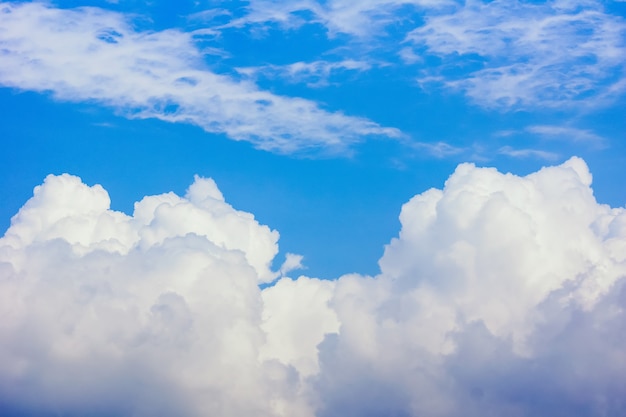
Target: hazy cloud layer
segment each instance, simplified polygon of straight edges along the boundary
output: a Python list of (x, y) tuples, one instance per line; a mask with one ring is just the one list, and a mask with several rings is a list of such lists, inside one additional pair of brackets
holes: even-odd
[[(133, 216), (109, 210), (109, 197), (101, 187), (84, 185), (78, 178), (67, 175), (48, 177), (15, 217), (0, 244), (0, 407), (6, 416), (54, 414), (66, 415), (297, 416), (601, 416), (626, 414), (626, 354), (623, 348), (626, 338), (626, 210), (598, 204), (593, 197), (590, 174), (583, 160), (574, 159), (523, 177), (462, 163), (441, 190), (432, 189), (415, 196), (401, 208), (401, 233), (386, 246), (379, 276), (347, 275), (332, 281), (284, 278), (262, 291), (258, 284), (278, 276), (268, 268), (277, 251), (277, 233), (227, 204), (212, 180), (197, 178), (184, 197), (168, 194), (146, 197), (136, 204)], [(298, 267), (301, 259), (292, 254), (284, 266)]]
[(369, 120), (326, 111), (314, 102), (298, 98), (280, 96), (261, 90), (252, 82), (238, 80), (212, 72), (205, 63), (203, 52), (196, 46), (193, 34), (174, 29), (159, 31), (139, 31), (134, 28), (130, 16), (97, 8), (60, 9), (39, 3), (4, 3), (0, 4), (0, 85), (34, 91), (51, 92), (57, 99), (75, 101), (95, 101), (112, 107), (127, 117), (156, 118), (171, 122), (191, 123), (213, 133), (224, 133), (233, 139), (251, 141), (258, 148), (286, 153), (315, 149), (333, 152), (342, 151), (369, 135), (400, 136), (399, 130), (384, 128)]

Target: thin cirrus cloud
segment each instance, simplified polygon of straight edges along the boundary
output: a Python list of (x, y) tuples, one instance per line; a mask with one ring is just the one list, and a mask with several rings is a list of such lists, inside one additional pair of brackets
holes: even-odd
[[(268, 267), (277, 250), (277, 233), (227, 204), (213, 180), (197, 178), (183, 198), (172, 194), (145, 197), (130, 216), (110, 210), (107, 192), (69, 175), (49, 176), (17, 214), (0, 244), (0, 400), (1, 414), (12, 417), (54, 413), (71, 416), (99, 413), (103, 415), (257, 416), (324, 417), (343, 415), (459, 416), (512, 415), (525, 417), (623, 415), (626, 411), (623, 389), (625, 381), (626, 210), (599, 204), (594, 200), (589, 169), (580, 158), (521, 177), (462, 163), (440, 189), (431, 189), (412, 198), (401, 209), (399, 234), (386, 246), (377, 277), (349, 274), (333, 280), (281, 277), (273, 286), (261, 289), (258, 283), (276, 276)], [(294, 255), (285, 264), (300, 265), (300, 258)]]
[(510, 146), (504, 146), (498, 149), (498, 153), (504, 155), (515, 158), (532, 158), (550, 161), (554, 161), (558, 159), (560, 155), (556, 153), (542, 150), (538, 149), (534, 149), (528, 148), (520, 149), (514, 148)]
[(274, 0), (250, 0), (245, 15), (233, 21), (231, 25), (235, 26), (252, 25), (263, 25), (269, 23), (277, 23), (286, 28), (294, 28), (306, 24), (321, 24), (327, 28), (329, 36), (333, 37), (339, 34), (346, 34), (359, 38), (372, 38), (384, 34), (385, 27), (404, 18), (402, 8), (407, 6), (420, 9), (436, 9), (455, 3), (451, 0), (366, 0), (362, 1), (340, 0), (323, 1), (313, 0), (303, 0), (286, 2)]
[[(601, 149), (606, 148), (608, 141), (603, 137), (588, 129), (582, 129), (573, 127), (557, 125), (532, 125), (520, 130), (509, 130), (497, 132), (494, 136), (503, 138), (512, 137), (517, 137), (530, 134), (537, 137), (543, 141), (558, 141), (564, 143), (571, 143), (586, 145), (586, 147), (594, 149)], [(514, 158), (519, 158), (523, 159), (530, 158), (539, 159), (549, 161), (556, 161), (561, 155), (557, 152), (531, 148), (516, 148), (509, 145), (499, 147), (497, 153)]]
[(126, 15), (97, 8), (60, 9), (36, 2), (18, 4), (2, 3), (0, 11), (0, 38), (1, 50), (0, 85), (26, 90), (50, 92), (58, 99), (73, 101), (94, 101), (112, 107), (127, 117), (150, 118), (194, 124), (209, 132), (223, 133), (233, 139), (252, 142), (257, 148), (285, 153), (319, 149), (326, 151), (343, 151), (370, 135), (397, 137), (402, 135), (397, 129), (382, 127), (367, 119), (326, 111), (313, 102), (304, 99), (280, 96), (259, 89), (252, 82), (235, 80), (208, 70), (202, 52), (194, 43), (193, 35), (173, 29), (156, 32), (136, 31)]
[(606, 139), (599, 135), (588, 129), (582, 129), (564, 126), (544, 125), (534, 125), (526, 128), (525, 131), (535, 134), (548, 139), (553, 139), (574, 142), (585, 143), (600, 148), (606, 146)]
[(272, 78), (278, 78), (288, 82), (299, 83), (304, 82), (310, 87), (321, 87), (329, 85), (333, 76), (350, 72), (356, 73), (366, 71), (372, 68), (372, 64), (367, 62), (348, 59), (339, 61), (328, 61), (322, 60), (310, 62), (297, 62), (285, 65), (267, 65), (259, 67), (253, 67), (237, 68), (238, 73), (254, 78), (261, 76)]
[(595, 1), (552, 1), (536, 3), (500, 0), (491, 2), (471, 1), (444, 13), (427, 16), (425, 24), (409, 33), (406, 40), (425, 53), (442, 57), (442, 66), (432, 71), (427, 68), (421, 82), (433, 82), (463, 92), (476, 103), (483, 106), (505, 109), (509, 108), (564, 107), (597, 105), (624, 93), (626, 52), (626, 22), (620, 17), (605, 13), (603, 3)]
[[(591, 0), (532, 2), (517, 2), (509, 0), (456, 2), (408, 1), (375, 1), (357, 2), (338, 0), (323, 3), (315, 1), (281, 2), (266, 0), (251, 0), (245, 16), (234, 20), (233, 25), (281, 23), (287, 29), (307, 24), (322, 24), (331, 38), (340, 33), (354, 41), (375, 38), (389, 51), (395, 51), (403, 63), (416, 66), (419, 83), (439, 85), (461, 92), (478, 105), (505, 110), (516, 108), (597, 106), (609, 102), (626, 91), (626, 23), (621, 17), (606, 13), (603, 2)], [(424, 66), (424, 57), (437, 56), (441, 61)]]

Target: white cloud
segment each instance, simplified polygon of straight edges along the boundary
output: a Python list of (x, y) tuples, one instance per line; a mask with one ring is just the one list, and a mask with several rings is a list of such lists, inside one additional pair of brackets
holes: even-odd
[(528, 157), (552, 161), (553, 161), (559, 158), (559, 155), (555, 153), (538, 149), (531, 149), (527, 148), (523, 149), (517, 149), (510, 146), (504, 146), (498, 149), (498, 153), (509, 156), (515, 158), (530, 158)]
[[(597, 106), (611, 101), (625, 93), (626, 23), (622, 17), (609, 14), (600, 0), (552, 0), (545, 2), (520, 2), (511, 0), (454, 2), (376, 0), (355, 2), (350, 0), (280, 2), (272, 0), (251, 0), (244, 16), (231, 22), (231, 26), (279, 24), (288, 29), (307, 24), (322, 24), (331, 38), (339, 34), (348, 35), (347, 41), (352, 43), (351, 53), (372, 54), (384, 49), (397, 54), (405, 64), (425, 65), (417, 78), (420, 83), (436, 83), (462, 92), (479, 105), (499, 109), (549, 107)], [(441, 64), (423, 58), (430, 55), (440, 56)], [(404, 36), (404, 42), (399, 42), (397, 36)]]
[[(368, 38), (383, 35), (386, 26), (405, 18), (401, 13), (403, 7), (411, 7), (421, 9), (440, 8), (454, 3), (447, 0), (364, 0), (360, 1), (348, 0), (334, 0), (326, 1), (304, 0), (287, 2), (274, 0), (250, 0), (248, 7), (248, 14), (233, 23), (234, 25), (253, 24), (265, 24), (269, 22), (276, 22), (288, 28), (299, 26), (306, 23), (322, 23), (328, 30), (330, 36), (335, 36), (340, 33), (358, 37)], [(308, 13), (308, 18), (303, 17)]]
[(302, 276), (296, 280), (286, 279), (281, 279), (272, 287), (266, 288), (262, 294), (264, 305), (262, 329), (267, 333), (267, 342), (260, 352), (261, 357), (265, 359), (275, 359), (286, 365), (294, 366), (302, 376), (310, 376), (319, 372), (317, 353), (317, 347), (326, 334), (338, 332), (339, 324), (336, 314), (328, 304), (332, 297), (335, 285), (333, 281), (325, 281)]
[(89, 187), (83, 184), (79, 178), (65, 174), (60, 176), (48, 176), (43, 185), (36, 187), (33, 196), (12, 220), (12, 224), (2, 241), (16, 251), (48, 241), (60, 240), (72, 246), (72, 253), (81, 257), (99, 250), (124, 256), (135, 250), (143, 251), (162, 245), (168, 240), (193, 235), (211, 242), (226, 251), (234, 251), (244, 257), (261, 282), (272, 281), (277, 275), (268, 268), (278, 250), (278, 232), (270, 230), (267, 226), (259, 225), (251, 214), (235, 210), (225, 202), (213, 180), (197, 177), (184, 198), (179, 197), (172, 193), (146, 197), (135, 204), (133, 216), (109, 210), (110, 200), (105, 190), (99, 185)]
[[(626, 24), (622, 18), (604, 12), (600, 1), (552, 1), (537, 3), (498, 0), (489, 2), (470, 1), (450, 12), (427, 16), (425, 25), (414, 30), (406, 38), (427, 53), (441, 56), (444, 63), (437, 71), (446, 70), (447, 75), (443, 79), (424, 77), (464, 92), (477, 103), (490, 107), (558, 107), (576, 105), (594, 105), (624, 92), (623, 86), (626, 57)], [(457, 71), (449, 72), (454, 66)]]
[(279, 271), (281, 275), (285, 275), (289, 272), (296, 270), (303, 269), (304, 267), (302, 263), (303, 259), (302, 255), (287, 253), (286, 258), (284, 262)]
[(241, 74), (251, 77), (256, 77), (260, 74), (271, 77), (279, 77), (288, 81), (298, 83), (304, 82), (310, 87), (318, 87), (328, 85), (331, 77), (339, 73), (368, 71), (373, 65), (364, 61), (346, 60), (336, 62), (319, 60), (312, 62), (297, 62), (286, 65), (270, 65), (259, 67), (254, 67), (238, 68), (237, 71)]
[(572, 142), (577, 142), (586, 143), (598, 147), (605, 147), (606, 140), (592, 131), (587, 129), (582, 129), (563, 126), (551, 125), (534, 125), (526, 128), (525, 131), (536, 134), (546, 138), (555, 139), (559, 139)]
[[(624, 415), (623, 387), (626, 382), (626, 302), (626, 209), (597, 204), (592, 194), (591, 175), (582, 159), (573, 158), (563, 164), (522, 177), (468, 164), (460, 164), (443, 189), (432, 189), (415, 196), (401, 208), (401, 233), (386, 246), (379, 276), (346, 275), (333, 281), (283, 278), (261, 291), (258, 284), (275, 276), (268, 267), (277, 250), (277, 233), (227, 204), (213, 181), (197, 177), (184, 198), (171, 194), (144, 197), (131, 216), (109, 210), (108, 194), (99, 186), (89, 187), (71, 175), (49, 176), (15, 217), (0, 244), (0, 400), (6, 415), (41, 415), (44, 410), (66, 415), (94, 414), (94, 409), (106, 415), (259, 416), (313, 417), (364, 415), (486, 416)], [(298, 265), (302, 259), (292, 256), (285, 265)]]
[(38, 3), (0, 3), (0, 58), (0, 85), (19, 89), (53, 93), (57, 99), (73, 101), (93, 101), (112, 107), (128, 117), (155, 118), (171, 122), (191, 123), (211, 132), (224, 133), (233, 139), (250, 141), (259, 148), (285, 153), (318, 149), (341, 152), (367, 135), (400, 136), (398, 129), (384, 128), (369, 120), (326, 111), (312, 101), (275, 95), (258, 89), (256, 85), (248, 81), (237, 81), (227, 76), (211, 72), (203, 61), (204, 57), (191, 34), (172, 29), (158, 32), (136, 31), (125, 15), (96, 8), (58, 9)]
[[(443, 191), (431, 190), (414, 198), (403, 207), (400, 218), (403, 226), (399, 238), (391, 242), (380, 262), (383, 275), (396, 281), (394, 285), (415, 287), (446, 298), (468, 320), (482, 320), (490, 331), (501, 337), (511, 336), (520, 343), (534, 320), (528, 313), (549, 295), (570, 280), (586, 278), (593, 281), (594, 265), (606, 261), (605, 277), (609, 286), (625, 271), (618, 263), (608, 267), (614, 260), (604, 245), (605, 225), (617, 217), (626, 215), (625, 210), (613, 211), (596, 203), (590, 188), (591, 176), (582, 160), (573, 158), (561, 166), (547, 168), (523, 178), (501, 174), (494, 169), (477, 169), (471, 164), (461, 164), (447, 182)], [(580, 297), (591, 297), (588, 302), (598, 295), (580, 293)]]
[(626, 404), (619, 393), (625, 381), (624, 327), (626, 310), (623, 297), (626, 281), (626, 210), (598, 205), (590, 189), (591, 177), (582, 159), (573, 159), (522, 178), (462, 163), (441, 190), (433, 189), (414, 197), (401, 209), (401, 234), (388, 245), (380, 262), (381, 274), (375, 278), (348, 276), (338, 279), (332, 303), (341, 324), (339, 335), (327, 337), (320, 347), (321, 370), (315, 385), (323, 402), (318, 408), (318, 416), (350, 415), (465, 416), (506, 415), (531, 416), (623, 414)]
[(451, 145), (448, 143), (440, 141), (435, 143), (419, 142), (415, 142), (411, 143), (411, 146), (418, 150), (422, 150), (438, 158), (443, 158), (462, 153), (465, 149)]

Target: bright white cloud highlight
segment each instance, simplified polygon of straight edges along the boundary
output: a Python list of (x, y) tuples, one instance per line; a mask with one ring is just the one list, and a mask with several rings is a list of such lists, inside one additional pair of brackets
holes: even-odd
[(109, 210), (110, 200), (106, 191), (99, 185), (88, 187), (77, 178), (66, 174), (61, 176), (48, 176), (43, 185), (36, 187), (33, 196), (12, 220), (12, 225), (3, 238), (4, 243), (17, 250), (48, 241), (60, 240), (68, 243), (77, 256), (84, 256), (92, 252), (103, 251), (124, 256), (134, 250), (145, 251), (164, 244), (168, 239), (183, 238), (193, 235), (207, 240), (226, 251), (232, 251), (244, 257), (261, 282), (271, 281), (277, 275), (269, 270), (269, 266), (278, 251), (278, 233), (256, 222), (253, 215), (236, 210), (226, 203), (213, 180), (196, 177), (183, 199), (172, 193), (147, 197), (136, 203), (133, 216)]
[(60, 9), (36, 3), (0, 3), (0, 85), (26, 90), (50, 92), (58, 99), (73, 101), (94, 101), (112, 107), (127, 117), (150, 118), (194, 124), (209, 132), (226, 134), (232, 139), (250, 141), (258, 148), (285, 153), (315, 149), (339, 152), (369, 135), (398, 137), (400, 133), (396, 129), (384, 128), (368, 120), (325, 111), (312, 101), (275, 95), (258, 89), (256, 85), (248, 81), (239, 81), (210, 71), (204, 61), (204, 56), (195, 44), (192, 34), (173, 29), (156, 32), (136, 31), (126, 15), (95, 8)]
[[(108, 195), (100, 186), (89, 187), (72, 175), (49, 176), (19, 212), (0, 243), (0, 403), (4, 416), (35, 415), (51, 410), (66, 415), (102, 415), (261, 416), (319, 417), (382, 415), (421, 416), (588, 416), (621, 415), (626, 411), (623, 388), (626, 383), (626, 209), (597, 204), (593, 196), (590, 173), (582, 159), (573, 158), (563, 164), (522, 177), (468, 164), (460, 165), (442, 189), (431, 189), (414, 197), (401, 208), (401, 233), (386, 246), (377, 277), (350, 274), (333, 281), (281, 278), (275, 285), (261, 290), (258, 284), (277, 276), (268, 268), (277, 251), (277, 233), (227, 204), (213, 181), (197, 177), (184, 198), (171, 194), (149, 196), (137, 203), (132, 216), (110, 210)], [(298, 267), (302, 258), (291, 255), (283, 268)]]

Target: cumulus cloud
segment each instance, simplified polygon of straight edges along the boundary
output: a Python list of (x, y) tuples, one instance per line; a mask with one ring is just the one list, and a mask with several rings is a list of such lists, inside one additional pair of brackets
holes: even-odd
[[(0, 405), (4, 415), (40, 415), (45, 412), (66, 415), (299, 416), (500, 416), (599, 416), (624, 414), (626, 305), (626, 210), (596, 203), (591, 186), (592, 177), (581, 158), (522, 177), (461, 163), (442, 189), (431, 189), (415, 196), (400, 210), (401, 231), (385, 248), (377, 277), (350, 274), (331, 281), (307, 277), (283, 278), (263, 289), (258, 285), (278, 276), (268, 268), (277, 251), (277, 233), (227, 204), (213, 180), (197, 178), (184, 197), (168, 194), (149, 196), (137, 203), (132, 216), (110, 210), (108, 195), (100, 186), (89, 187), (70, 175), (48, 177), (12, 221), (0, 244)], [(284, 270), (300, 265), (301, 257), (289, 256)]]
[(4, 241), (14, 249), (21, 249), (37, 243), (59, 239), (71, 245), (73, 253), (81, 256), (96, 251), (105, 251), (125, 255), (134, 250), (145, 250), (161, 245), (169, 239), (194, 235), (202, 237), (224, 249), (241, 253), (262, 282), (273, 280), (275, 274), (270, 271), (269, 266), (278, 250), (278, 233), (256, 222), (253, 215), (235, 210), (225, 202), (213, 180), (197, 177), (184, 198), (179, 197), (172, 193), (146, 197), (135, 204), (133, 217), (110, 210), (110, 199), (102, 186), (87, 187), (78, 178), (66, 174), (61, 176), (48, 176), (43, 185), (35, 188), (34, 195), (20, 210), (13, 220), (13, 224), (5, 234)]
[[(0, 242), (0, 341), (0, 407), (3, 415), (40, 415), (52, 412), (67, 415), (220, 415), (235, 416), (307, 415), (307, 406), (297, 397), (299, 378), (294, 369), (277, 361), (269, 350), (266, 361), (258, 355), (267, 340), (263, 330), (263, 301), (258, 285), (278, 276), (268, 268), (277, 251), (278, 233), (256, 222), (251, 214), (235, 210), (227, 204), (212, 179), (196, 178), (184, 198), (171, 193), (146, 197), (136, 204), (132, 216), (110, 210), (108, 195), (102, 187), (84, 185), (79, 178), (66, 175), (48, 177), (12, 220), (12, 224)], [(285, 269), (297, 267), (301, 258), (291, 254)]]
[[(259, 148), (286, 153), (313, 149), (340, 152), (369, 135), (398, 137), (401, 133), (396, 129), (382, 127), (369, 120), (326, 111), (313, 102), (304, 99), (281, 96), (260, 90), (254, 83), (211, 72), (204, 61), (203, 51), (195, 44), (194, 34), (174, 29), (159, 31), (140, 31), (135, 28), (129, 16), (93, 7), (61, 9), (38, 3), (2, 3), (0, 7), (0, 85), (31, 91), (50, 92), (58, 99), (73, 101), (94, 101), (111, 107), (128, 117), (143, 118), (156, 118), (170, 122), (192, 123), (209, 132), (224, 133), (233, 139), (249, 141)], [(197, 31), (198, 36), (207, 31)]]
[(626, 274), (626, 210), (599, 205), (592, 196), (590, 173), (582, 160), (574, 158), (560, 166), (547, 168), (523, 178), (468, 164), (460, 165), (442, 190), (433, 189), (414, 197), (402, 207), (400, 235), (388, 245), (380, 262), (381, 274), (376, 277), (347, 276), (339, 279), (331, 302), (341, 324), (338, 335), (328, 336), (320, 346), (320, 373), (315, 383), (323, 400), (317, 415), (483, 416), (488, 415), (549, 416), (623, 414), (626, 404), (619, 393), (626, 382), (624, 375), (623, 329), (626, 322), (624, 297)]

